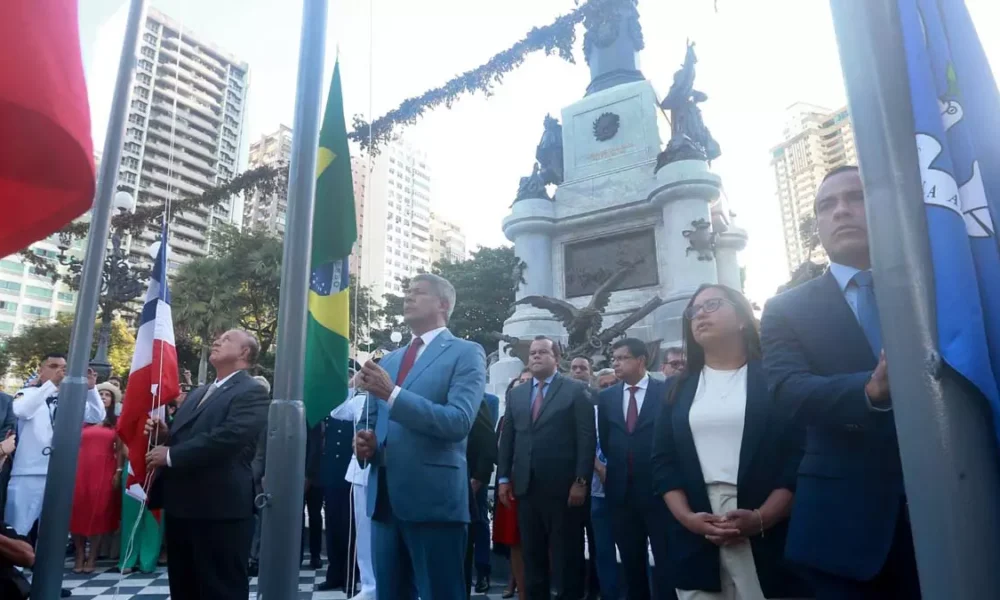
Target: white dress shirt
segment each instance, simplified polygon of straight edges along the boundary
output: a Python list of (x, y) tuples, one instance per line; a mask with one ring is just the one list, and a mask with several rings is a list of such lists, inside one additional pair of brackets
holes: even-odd
[(716, 370), (706, 366), (702, 369), (696, 394), (689, 413), (689, 423), (705, 483), (722, 483), (737, 485), (740, 456), (745, 420), (746, 401), (747, 365), (733, 371)]
[[(235, 375), (242, 371), (237, 370), (220, 380), (217, 378), (213, 384), (215, 387), (213, 394), (217, 392), (219, 388)], [(170, 451), (168, 447), (166, 458), (166, 467), (172, 467), (172, 463), (170, 457)], [(203, 394), (199, 399), (199, 403), (205, 398)]]
[[(641, 412), (645, 396), (649, 381), (649, 375), (647, 372), (634, 386), (638, 388), (635, 392), (637, 410), (637, 415)], [(629, 404), (631, 395), (630, 386), (627, 382), (624, 382), (622, 403), (623, 407), (623, 414), (627, 422)]]
[[(17, 451), (14, 455), (11, 476), (30, 475), (46, 475), (48, 470), (50, 448), (52, 444), (54, 424), (57, 404), (51, 404), (46, 400), (58, 398), (58, 388), (54, 383), (48, 381), (38, 387), (25, 388), (16, 394), (10, 409), (18, 419)], [(89, 389), (87, 394), (84, 415), (84, 423), (101, 423), (106, 415), (106, 409), (96, 389)]]
[[(421, 356), (438, 335), (447, 329), (447, 326), (428, 331), (419, 336), (423, 342), (421, 346), (417, 348), (414, 364), (414, 366)], [(390, 408), (390, 410), (396, 398), (401, 390), (401, 386), (395, 386), (388, 399), (387, 402)], [(411, 339), (411, 345), (413, 342)]]

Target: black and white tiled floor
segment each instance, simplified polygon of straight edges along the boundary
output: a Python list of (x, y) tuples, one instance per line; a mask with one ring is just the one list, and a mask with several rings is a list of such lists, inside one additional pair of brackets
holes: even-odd
[[(168, 580), (165, 567), (159, 567), (156, 572), (151, 574), (133, 573), (124, 577), (119, 585), (120, 573), (109, 571), (115, 564), (108, 561), (99, 561), (97, 570), (90, 574), (75, 574), (71, 572), (72, 563), (68, 563), (62, 586), (73, 591), (73, 598), (87, 598), (93, 600), (169, 600)], [(315, 584), (323, 582), (325, 570), (314, 571), (309, 568), (299, 572), (299, 595), (297, 600), (343, 600), (350, 597), (341, 592), (313, 592)], [(472, 594), (473, 600), (500, 600), (504, 582), (494, 583), (489, 595)], [(253, 578), (250, 583), (250, 600), (256, 598), (257, 578)]]

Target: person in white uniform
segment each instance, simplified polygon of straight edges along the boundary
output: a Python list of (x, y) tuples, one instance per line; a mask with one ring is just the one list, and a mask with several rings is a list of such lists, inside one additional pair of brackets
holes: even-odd
[(688, 363), (687, 371), (673, 378), (666, 403), (656, 419), (652, 458), (654, 489), (667, 505), (673, 522), (668, 524), (668, 566), (679, 600), (762, 600), (766, 598), (802, 598), (814, 596), (805, 582), (785, 566), (783, 552), (799, 463), (803, 455), (804, 431), (792, 423), (793, 415), (776, 412), (761, 363), (761, 342), (751, 305), (737, 290), (713, 284), (700, 287), (684, 312), (682, 327)]
[[(361, 468), (355, 455), (350, 461), (344, 479), (352, 484), (353, 510), (356, 532), (356, 560), (361, 576), (361, 590), (355, 598), (359, 600), (376, 600), (376, 587), (372, 555), (371, 538), (371, 517), (368, 516), (366, 508), (367, 488), (370, 466)], [(361, 418), (368, 413), (364, 409), (368, 395), (363, 392), (355, 394), (355, 389), (351, 388), (348, 395), (349, 400), (331, 412), (332, 419), (350, 421), (357, 425)]]
[[(28, 535), (36, 521), (40, 518), (53, 437), (53, 428), (58, 407), (58, 387), (65, 375), (66, 356), (59, 353), (49, 353), (43, 358), (35, 384), (18, 391), (10, 407), (17, 418), (17, 450), (14, 455), (5, 508), (4, 519), (20, 536)], [(105, 407), (96, 389), (96, 374), (92, 369), (88, 371), (88, 388), (84, 416), (84, 423), (101, 423), (106, 415)]]

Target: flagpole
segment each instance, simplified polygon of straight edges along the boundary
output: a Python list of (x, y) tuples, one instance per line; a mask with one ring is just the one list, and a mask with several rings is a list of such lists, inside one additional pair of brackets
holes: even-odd
[(284, 600), (298, 595), (306, 446), (306, 428), (303, 402), (308, 293), (311, 273), (310, 262), (316, 179), (316, 160), (318, 152), (327, 13), (327, 0), (304, 0), (292, 148), (289, 173), (287, 227), (284, 240), (273, 402), (269, 412), (265, 469), (265, 504), (262, 514), (261, 560), (258, 597), (264, 600)]
[(54, 600), (60, 597), (71, 508), (76, 477), (77, 462), (85, 405), (88, 393), (87, 369), (102, 280), (104, 261), (109, 232), (113, 196), (115, 192), (130, 92), (138, 34), (145, 7), (145, 0), (131, 0), (97, 186), (81, 275), (79, 293), (70, 344), (68, 368), (59, 390), (59, 409), (56, 414), (52, 444), (39, 527), (36, 558), (32, 577), (31, 598), (38, 600)]
[(914, 122), (897, 0), (830, 0), (865, 191), (873, 268), (880, 307), (881, 323), (888, 362), (895, 420), (923, 598), (1000, 598), (1000, 511), (1000, 481), (997, 470), (997, 451), (988, 402), (973, 388), (942, 363), (938, 350), (933, 271), (914, 130)]

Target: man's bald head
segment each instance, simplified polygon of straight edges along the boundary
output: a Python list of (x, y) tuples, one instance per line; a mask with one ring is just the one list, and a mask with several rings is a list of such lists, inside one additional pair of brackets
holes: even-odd
[(256, 364), (260, 350), (260, 345), (255, 336), (245, 330), (237, 329), (231, 329), (218, 337), (213, 344), (210, 356), (210, 362), (215, 366), (217, 371), (222, 370), (226, 371), (247, 369)]

